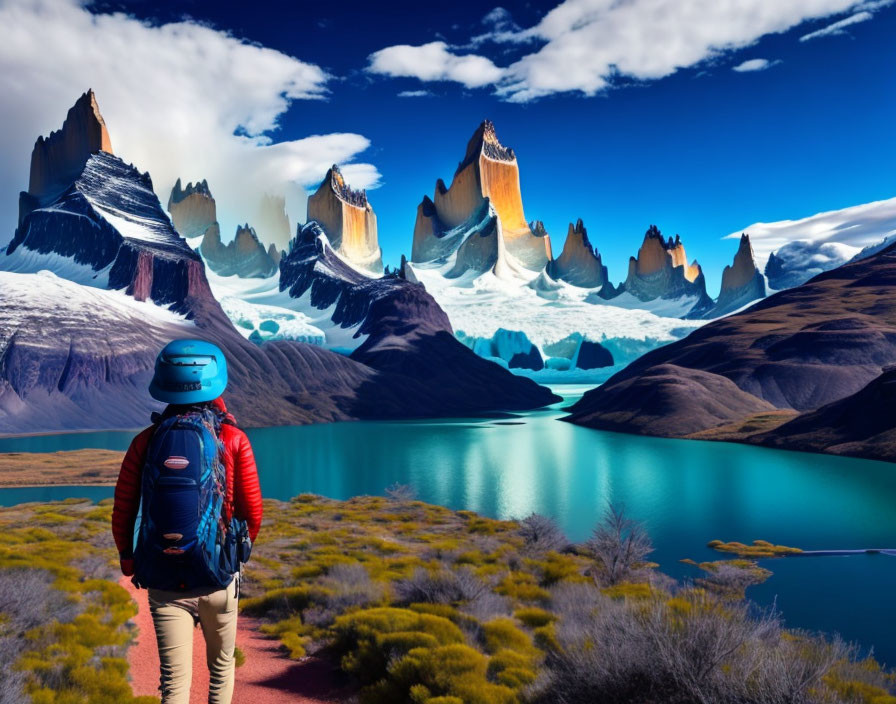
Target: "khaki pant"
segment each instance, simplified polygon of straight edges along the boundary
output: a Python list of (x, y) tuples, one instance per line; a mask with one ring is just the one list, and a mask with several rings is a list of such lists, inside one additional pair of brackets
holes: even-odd
[(149, 589), (149, 602), (157, 639), (160, 658), (162, 704), (189, 704), (192, 675), (193, 645), (193, 630), (197, 622), (201, 625), (206, 644), (206, 658), (210, 676), (208, 704), (231, 704), (234, 684), (234, 652), (237, 627), (238, 575), (226, 589), (200, 595), (186, 594)]

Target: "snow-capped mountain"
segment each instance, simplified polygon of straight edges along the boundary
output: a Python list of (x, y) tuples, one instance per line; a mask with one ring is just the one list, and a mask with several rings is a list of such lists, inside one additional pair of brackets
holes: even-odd
[[(22, 194), (22, 221), (0, 261), (0, 373), (0, 432), (31, 432), (81, 428), (126, 427), (144, 423), (155, 404), (145, 390), (156, 353), (171, 337), (196, 336), (219, 344), (228, 356), (230, 377), (226, 400), (245, 425), (291, 424), (366, 417), (404, 417), (476, 412), (500, 408), (531, 408), (551, 402), (555, 397), (547, 390), (480, 359), (443, 331), (421, 324), (407, 335), (407, 321), (426, 306), (428, 296), (399, 291), (385, 306), (381, 298), (367, 306), (367, 341), (374, 339), (362, 359), (351, 359), (318, 346), (283, 339), (257, 345), (241, 336), (213, 294), (202, 259), (175, 230), (153, 192), (150, 178), (114, 155), (92, 92), (81, 96), (60, 131), (37, 143), (29, 192)], [(423, 384), (421, 380), (451, 371), (462, 372), (450, 389)], [(423, 302), (401, 312), (402, 326), (390, 320), (401, 298)], [(298, 324), (284, 318), (285, 327)]]
[[(701, 324), (699, 319), (709, 316), (716, 303), (707, 295), (702, 270), (696, 261), (689, 263), (680, 237), (666, 238), (651, 225), (637, 255), (631, 258), (626, 280), (615, 287), (581, 219), (570, 226), (561, 254), (554, 259), (550, 236), (538, 220), (526, 225), (519, 183), (519, 168), (515, 152), (499, 143), (493, 123), (485, 120), (473, 134), (449, 188), (438, 179), (433, 198), (425, 197), (418, 207), (410, 262), (401, 267), (408, 279), (421, 281), (446, 311), (459, 338), (478, 353), (536, 378), (598, 381), (649, 350), (682, 337)], [(740, 291), (738, 301), (747, 302), (763, 295), (756, 286)]]

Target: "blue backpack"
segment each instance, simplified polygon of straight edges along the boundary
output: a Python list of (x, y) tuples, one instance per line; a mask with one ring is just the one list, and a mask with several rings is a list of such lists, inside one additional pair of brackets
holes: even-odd
[(175, 591), (183, 591), (201, 587), (222, 588), (228, 586), (239, 569), (248, 539), (246, 522), (235, 519), (224, 525), (223, 508), (226, 492), (226, 473), (222, 458), (223, 447), (218, 439), (220, 421), (215, 411), (204, 409), (164, 418), (159, 422), (149, 446), (142, 474), (141, 511), (134, 554), (135, 564), (134, 582), (138, 587)]

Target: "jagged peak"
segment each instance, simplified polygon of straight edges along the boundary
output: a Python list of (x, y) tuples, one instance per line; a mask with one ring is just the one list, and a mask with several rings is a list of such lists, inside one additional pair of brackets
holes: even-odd
[(68, 111), (62, 126), (59, 130), (51, 131), (47, 137), (39, 136), (36, 141), (36, 145), (60, 139), (68, 126), (73, 125), (78, 119), (79, 115), (88, 115), (93, 117), (101, 131), (101, 144), (98, 150), (114, 154), (104, 119), (100, 111), (94, 91), (90, 88), (82, 94)]
[(464, 159), (458, 165), (455, 175), (461, 171), (469, 164), (478, 159), (481, 154), (492, 160), (510, 162), (517, 161), (513, 149), (502, 145), (497, 136), (494, 123), (490, 119), (485, 119), (474, 132), (468, 143)]
[(543, 221), (539, 220), (535, 220), (531, 222), (530, 221), (529, 226), (531, 231), (535, 236), (542, 237), (546, 236), (548, 234), (545, 227)]
[(250, 237), (257, 243), (261, 243), (254, 228), (250, 226), (248, 222), (247, 222), (242, 225), (238, 225), (236, 230), (235, 239)]
[(170, 197), (170, 204), (176, 203), (180, 202), (189, 196), (195, 194), (202, 195), (213, 199), (206, 178), (201, 181), (189, 182), (186, 187), (182, 187), (182, 182), (179, 176), (172, 190)]
[(365, 189), (357, 190), (353, 189), (347, 184), (343, 175), (337, 164), (333, 164), (325, 176), (324, 183), (329, 182), (331, 188), (338, 198), (347, 204), (352, 206), (367, 209), (369, 205)]
[(600, 259), (600, 255), (596, 246), (593, 246), (590, 240), (582, 219), (578, 218), (575, 224), (571, 223), (570, 222), (567, 237), (567, 239), (574, 237), (580, 237), (581, 239), (582, 246), (594, 254), (596, 258)]
[[(69, 110), (60, 129), (51, 132), (47, 137), (39, 136), (35, 142), (31, 157), (28, 194), (38, 199), (53, 197), (73, 183), (80, 173), (91, 155), (101, 152), (113, 154), (110, 138), (95, 95), (91, 89), (81, 95)], [(20, 209), (20, 224), (26, 212)]]
[(670, 251), (679, 247), (683, 247), (683, 243), (679, 234), (666, 238), (655, 224), (651, 224), (645, 233), (644, 240), (645, 244), (649, 240), (656, 240), (666, 251)]

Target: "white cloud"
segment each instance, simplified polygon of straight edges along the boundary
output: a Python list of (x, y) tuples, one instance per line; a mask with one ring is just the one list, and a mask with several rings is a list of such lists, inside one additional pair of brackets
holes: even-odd
[[(373, 54), (368, 69), (376, 73), (416, 77), (422, 80), (456, 80), (469, 87), (494, 85), (498, 95), (511, 102), (524, 102), (559, 92), (576, 91), (589, 97), (607, 89), (620, 78), (655, 80), (725, 53), (749, 46), (765, 35), (784, 32), (805, 22), (871, 7), (857, 0), (802, 0), (798, 3), (768, 0), (566, 0), (545, 15), (537, 25), (517, 32), (500, 28), (474, 39), (474, 44), (483, 44), (486, 38), (498, 42), (517, 43), (521, 48), (532, 42), (540, 46), (504, 68), (497, 67), (487, 57), (475, 55), (457, 56), (442, 42), (419, 46), (389, 47)], [(470, 64), (476, 60), (489, 68), (474, 81), (454, 76), (451, 67), (460, 60)], [(402, 57), (385, 67), (373, 58)], [(505, 18), (502, 12), (491, 20)]]
[(819, 30), (807, 34), (800, 37), (800, 42), (805, 42), (814, 39), (829, 36), (840, 35), (845, 34), (844, 28), (859, 23), (870, 20), (873, 16), (871, 12), (867, 11), (863, 11), (854, 14), (846, 18), (830, 24)]
[(400, 97), (410, 98), (413, 97), (425, 97), (433, 95), (432, 91), (424, 90), (405, 90), (398, 93), (397, 96)]
[(753, 72), (765, 70), (781, 62), (779, 61), (769, 61), (768, 59), (760, 58), (747, 60), (733, 67), (732, 70), (739, 72)]
[[(150, 173), (163, 205), (177, 176), (192, 180), (207, 178), (215, 196), (225, 239), (255, 210), (260, 192), (282, 192), (290, 182), (308, 185), (322, 178), (330, 164), (350, 161), (370, 145), (363, 135), (348, 133), (328, 134), (281, 142), (274, 141), (279, 120), (293, 100), (325, 97), (328, 75), (319, 67), (191, 21), (156, 26), (120, 13), (95, 15), (75, 0), (0, 0), (0, 124), (0, 159), (0, 242), (7, 240), (16, 224), (16, 192), (27, 187), (30, 152), (36, 138), (60, 127), (68, 108), (89, 86), (95, 90), (116, 154)], [(371, 187), (379, 177), (374, 166), (359, 163), (343, 169), (355, 187)], [(291, 213), (292, 220), (304, 219), (304, 210)]]
[(495, 7), (482, 18), (481, 23), (489, 28), (487, 32), (473, 37), (470, 44), (475, 47), (488, 41), (500, 42), (505, 41), (513, 41), (516, 34), (522, 31), (522, 28), (514, 22), (510, 12), (502, 7)]
[(476, 55), (455, 55), (448, 50), (448, 45), (443, 41), (435, 41), (420, 46), (402, 45), (391, 46), (373, 53), (369, 57), (368, 71), (395, 77), (413, 77), (425, 81), (454, 81), (471, 88), (493, 84), (501, 79), (503, 72), (489, 59)]
[(800, 241), (815, 243), (837, 243), (855, 248), (860, 248), (877, 243), (886, 237), (896, 234), (896, 198), (854, 206), (839, 210), (820, 213), (806, 218), (768, 223), (756, 223), (726, 236), (725, 239), (739, 239), (742, 232), (748, 233), (760, 267), (764, 267), (770, 253), (791, 242)]

